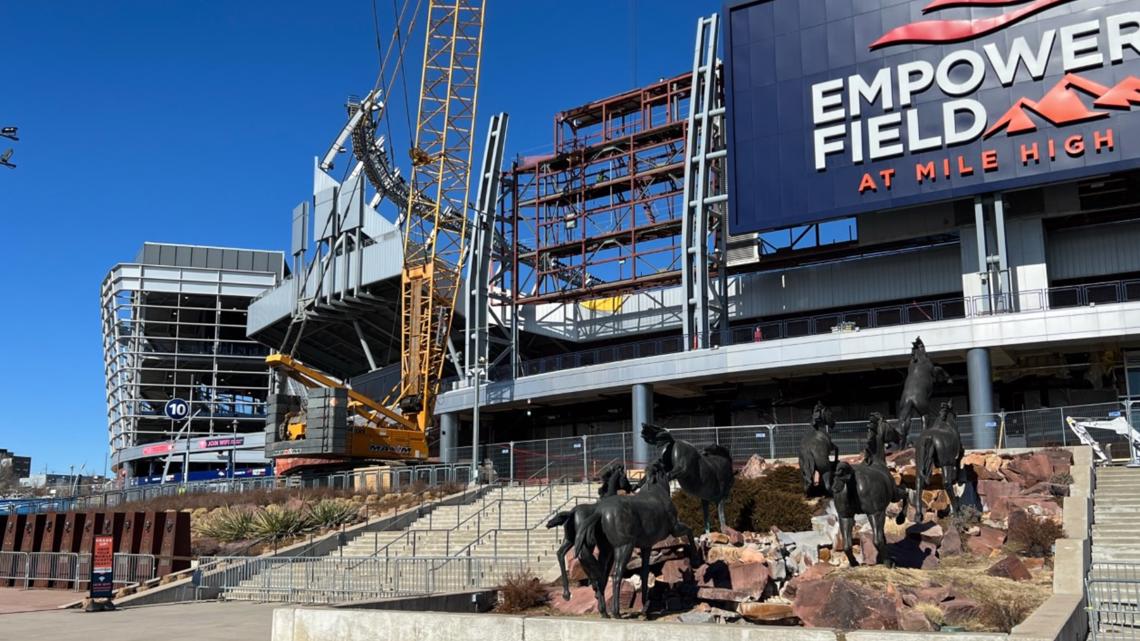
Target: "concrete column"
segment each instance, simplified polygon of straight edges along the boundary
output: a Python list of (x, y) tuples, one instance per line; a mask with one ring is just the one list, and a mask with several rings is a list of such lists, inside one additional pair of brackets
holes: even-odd
[(440, 458), (445, 463), (455, 463), (459, 428), (459, 420), (458, 415), (454, 412), (450, 412), (440, 415)]
[(644, 465), (648, 464), (652, 455), (650, 445), (641, 438), (642, 423), (653, 423), (653, 395), (652, 386), (648, 384), (635, 384), (632, 388), (632, 450), (633, 464)]
[(993, 421), (993, 398), (991, 364), (990, 356), (987, 348), (976, 348), (967, 351), (967, 361), (969, 396), (969, 410), (972, 415), (973, 440), (972, 447), (976, 449), (992, 448), (996, 446), (996, 428), (986, 424)]

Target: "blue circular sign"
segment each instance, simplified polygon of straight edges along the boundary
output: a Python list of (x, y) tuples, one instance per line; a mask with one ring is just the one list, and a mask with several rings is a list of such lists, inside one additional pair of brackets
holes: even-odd
[(183, 399), (177, 398), (172, 398), (164, 405), (164, 413), (169, 419), (177, 421), (186, 420), (189, 416), (189, 403)]

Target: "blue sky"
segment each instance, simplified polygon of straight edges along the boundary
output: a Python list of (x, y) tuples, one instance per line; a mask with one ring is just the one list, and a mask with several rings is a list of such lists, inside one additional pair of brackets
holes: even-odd
[[(48, 2), (4, 0), (0, 2), (0, 125), (19, 125), (21, 142), (0, 141), (0, 150), (14, 146), (15, 170), (0, 169), (0, 218), (4, 224), (8, 292), (0, 323), (2, 370), (0, 386), (0, 446), (32, 456), (35, 470), (67, 471), (69, 464), (102, 472), (106, 451), (106, 426), (98, 286), (113, 263), (132, 260), (144, 240), (287, 250), (289, 212), (311, 192), (312, 157), (323, 152), (343, 124), (345, 97), (371, 90), (378, 67), (371, 1), (229, 0), (73, 0)], [(511, 114), (508, 153), (534, 153), (551, 147), (553, 113), (691, 68), (695, 19), (718, 10), (721, 3), (707, 0), (488, 0), (478, 126), (481, 133), (491, 112), (506, 111)], [(414, 110), (422, 38), (417, 33), (409, 46), (411, 103)], [(393, 0), (376, 0), (385, 44), (392, 30)], [(406, 145), (401, 94), (393, 96), (397, 146)]]

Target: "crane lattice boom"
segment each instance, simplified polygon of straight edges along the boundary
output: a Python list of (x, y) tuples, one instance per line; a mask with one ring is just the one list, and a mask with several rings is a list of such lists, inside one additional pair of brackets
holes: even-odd
[[(402, 276), (402, 345), (400, 410), (416, 416), (420, 428), (425, 430), (430, 422), (460, 283), (467, 231), (467, 208), (484, 16), (484, 0), (431, 0), (429, 4), (415, 140), (411, 155), (413, 167), (404, 238), (404, 268)], [(444, 224), (448, 212), (460, 212), (460, 224)]]

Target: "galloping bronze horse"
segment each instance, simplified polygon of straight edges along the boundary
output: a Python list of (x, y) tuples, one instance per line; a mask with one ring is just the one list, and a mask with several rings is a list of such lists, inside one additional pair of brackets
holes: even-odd
[[(565, 560), (565, 554), (573, 547), (577, 532), (585, 522), (587, 518), (594, 511), (595, 503), (576, 505), (572, 510), (559, 512), (547, 522), (546, 527), (551, 528), (561, 526), (565, 529), (563, 542), (556, 553), (560, 569), (564, 600), (570, 600), (569, 582)], [(599, 498), (617, 495), (620, 490), (632, 494), (633, 488), (625, 472), (624, 465), (616, 464), (603, 470), (601, 477), (601, 485), (598, 490)]]
[(951, 383), (952, 379), (944, 369), (933, 364), (928, 356), (923, 342), (919, 336), (912, 344), (912, 351), (907, 376), (897, 412), (901, 441), (900, 445), (905, 447), (910, 428), (911, 418), (922, 417), (925, 428), (926, 418), (930, 413), (930, 403), (935, 382)]

